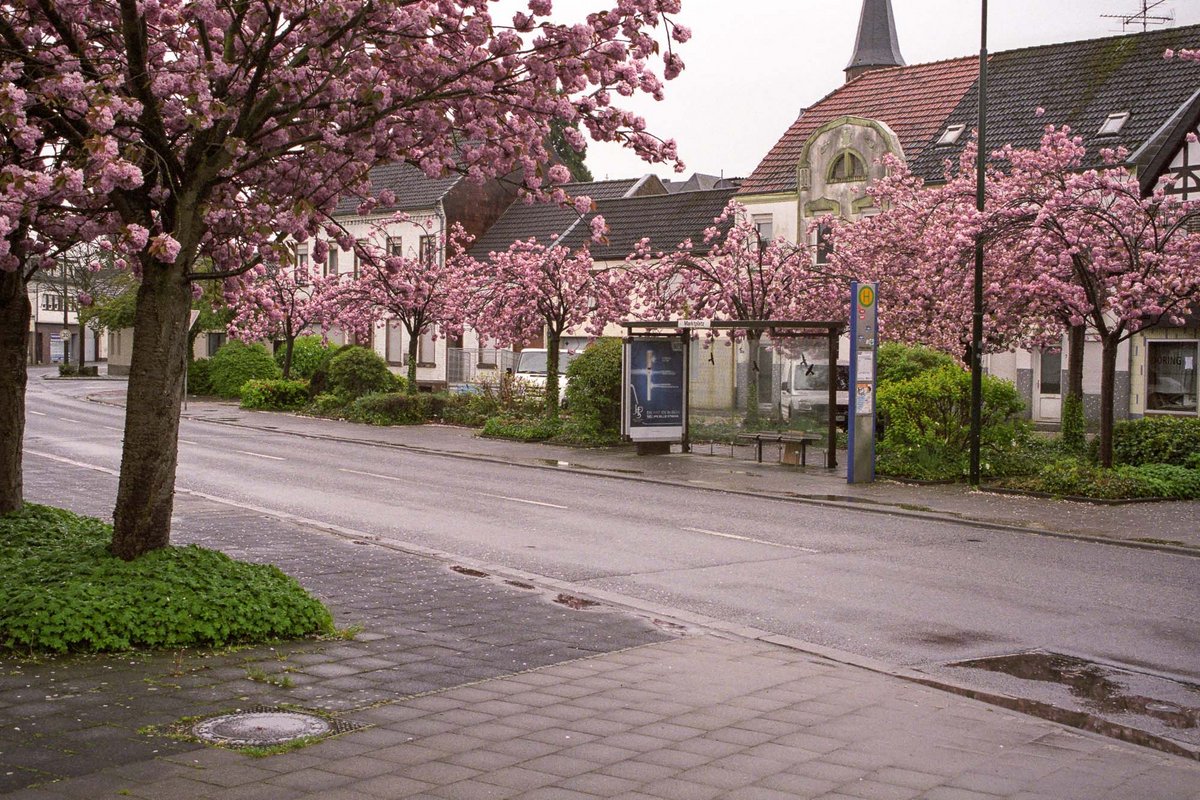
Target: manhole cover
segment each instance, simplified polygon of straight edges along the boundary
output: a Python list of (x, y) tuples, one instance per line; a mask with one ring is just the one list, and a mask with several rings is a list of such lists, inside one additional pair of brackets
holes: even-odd
[(228, 714), (207, 719), (194, 724), (193, 734), (202, 740), (218, 744), (238, 746), (273, 746), (308, 737), (319, 737), (329, 734), (333, 729), (332, 722), (317, 716), (303, 713), (280, 711), (248, 712)]

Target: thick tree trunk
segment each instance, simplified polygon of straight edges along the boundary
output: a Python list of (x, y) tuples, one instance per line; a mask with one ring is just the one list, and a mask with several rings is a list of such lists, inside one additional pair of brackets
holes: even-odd
[(547, 418), (552, 419), (558, 419), (559, 413), (559, 350), (561, 335), (550, 331), (547, 336), (547, 366), (545, 407)]
[(1117, 357), (1119, 341), (1113, 336), (1106, 336), (1102, 341), (1102, 361), (1099, 442), (1099, 461), (1102, 466), (1111, 467), (1113, 463), (1113, 442), (1115, 381)]
[(26, 365), (31, 308), (21, 272), (0, 270), (0, 514), (19, 510), (23, 503), (22, 455), (25, 418)]
[(177, 442), (191, 295), (181, 264), (146, 266), (138, 293), (127, 403), (124, 446), (114, 519), (113, 553), (127, 561), (169, 544), (177, 455)]
[(1068, 337), (1068, 386), (1067, 395), (1078, 398), (1082, 403), (1083, 391), (1084, 352), (1086, 344), (1086, 326), (1081, 324), (1070, 326)]

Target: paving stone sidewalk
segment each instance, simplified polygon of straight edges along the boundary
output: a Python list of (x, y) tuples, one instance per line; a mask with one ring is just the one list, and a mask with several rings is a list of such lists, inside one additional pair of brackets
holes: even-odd
[[(769, 798), (911, 798), (968, 800), (1003, 797), (1029, 800), (1190, 798), (1200, 796), (1200, 763), (1083, 733), (777, 645), (694, 631), (685, 636), (665, 632), (644, 619), (612, 609), (570, 610), (536, 590), (454, 572), (447, 563), (333, 535), (182, 494), (177, 504), (177, 539), (219, 547), (234, 556), (277, 563), (332, 605), (339, 623), (365, 626), (353, 641), (313, 642), (208, 655), (47, 659), (35, 664), (7, 662), (0, 676), (0, 773), (19, 800), (132, 796), (152, 800), (343, 798), (625, 798), (765, 800)], [(260, 758), (139, 733), (139, 727), (235, 708), (285, 703), (333, 711), (363, 728), (290, 753)], [(104, 515), (113, 492), (111, 475), (32, 463), (27, 475), (30, 499), (55, 499), (68, 478), (80, 511)]]

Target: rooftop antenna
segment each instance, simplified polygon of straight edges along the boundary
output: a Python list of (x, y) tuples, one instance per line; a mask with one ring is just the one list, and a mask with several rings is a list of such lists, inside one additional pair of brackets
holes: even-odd
[(1117, 19), (1121, 21), (1123, 31), (1127, 31), (1130, 27), (1140, 25), (1143, 33), (1147, 31), (1150, 25), (1159, 25), (1174, 22), (1174, 14), (1170, 11), (1153, 15), (1152, 11), (1165, 4), (1167, 0), (1142, 0), (1140, 10), (1129, 14), (1102, 14), (1101, 18), (1108, 18)]

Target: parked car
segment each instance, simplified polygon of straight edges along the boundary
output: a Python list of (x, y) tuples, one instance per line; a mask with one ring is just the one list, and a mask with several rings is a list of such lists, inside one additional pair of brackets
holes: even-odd
[[(545, 388), (547, 380), (547, 364), (548, 350), (543, 348), (533, 348), (523, 350), (516, 354), (514, 373), (515, 378), (530, 385)], [(560, 402), (565, 400), (566, 373), (567, 367), (583, 350), (564, 349), (559, 351), (558, 374), (559, 374)]]

